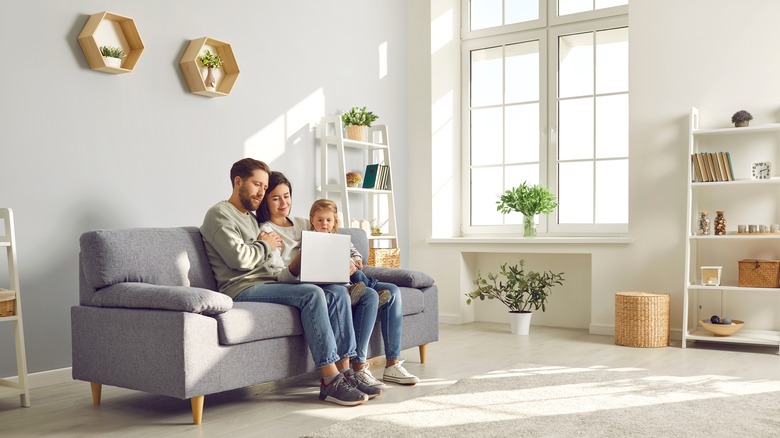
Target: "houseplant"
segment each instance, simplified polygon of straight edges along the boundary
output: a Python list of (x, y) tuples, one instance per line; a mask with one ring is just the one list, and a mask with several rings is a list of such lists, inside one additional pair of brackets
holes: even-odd
[(541, 273), (530, 271), (525, 271), (523, 258), (518, 265), (501, 264), (499, 274), (488, 273), (486, 281), (478, 271), (473, 283), (478, 289), (464, 295), (468, 297), (465, 303), (470, 304), (475, 299), (495, 299), (503, 303), (509, 309), (512, 334), (527, 334), (533, 310), (546, 310), (546, 304), (552, 288), (556, 285), (562, 285), (564, 280), (563, 273), (556, 274), (549, 270)]
[(220, 56), (216, 52), (212, 54), (210, 50), (206, 50), (206, 52), (202, 55), (197, 57), (197, 59), (203, 66), (207, 67), (207, 75), (204, 81), (206, 88), (212, 91), (215, 89), (216, 84), (216, 80), (214, 76), (213, 69), (219, 69), (222, 63)]
[(732, 123), (734, 123), (736, 127), (745, 127), (749, 126), (749, 122), (753, 119), (752, 115), (748, 112), (744, 110), (740, 110), (733, 115), (731, 119)]
[(379, 117), (368, 110), (367, 112), (365, 105), (364, 107), (353, 107), (341, 115), (341, 119), (347, 130), (347, 137), (353, 140), (362, 141), (366, 141), (366, 127), (370, 127), (373, 122)]
[(124, 57), (124, 53), (121, 48), (112, 46), (101, 46), (99, 49), (102, 56), (105, 62), (106, 66), (110, 67), (119, 68), (121, 67), (122, 58)]
[(505, 191), (497, 202), (497, 210), (504, 214), (512, 212), (518, 212), (524, 215), (524, 237), (532, 237), (536, 236), (536, 229), (534, 221), (535, 214), (547, 214), (551, 212), (556, 208), (558, 204), (554, 195), (547, 188), (536, 185), (530, 186), (525, 181), (519, 186)]

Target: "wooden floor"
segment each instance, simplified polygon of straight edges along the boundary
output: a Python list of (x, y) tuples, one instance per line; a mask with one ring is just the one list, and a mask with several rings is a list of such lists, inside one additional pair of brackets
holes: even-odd
[[(391, 386), (382, 396), (359, 407), (346, 408), (319, 401), (317, 375), (307, 375), (282, 382), (206, 396), (203, 425), (193, 426), (189, 401), (157, 396), (114, 387), (104, 387), (102, 406), (92, 407), (89, 383), (73, 382), (36, 389), (31, 392), (32, 408), (20, 408), (17, 397), (0, 398), (0, 435), (11, 437), (40, 436), (74, 437), (81, 436), (122, 437), (151, 436), (192, 437), (244, 436), (297, 437), (334, 423), (370, 413), (380, 413), (385, 406), (429, 393), (463, 378), (525, 362), (545, 365), (635, 367), (676, 375), (718, 374), (745, 378), (780, 380), (780, 359), (777, 348), (743, 347), (698, 343), (681, 350), (679, 342), (670, 347), (645, 349), (616, 346), (612, 337), (591, 335), (582, 330), (532, 327), (530, 336), (519, 337), (508, 334), (508, 325), (477, 323), (458, 326), (440, 325), (440, 341), (429, 345), (427, 364), (420, 364), (416, 348), (402, 352), (407, 370), (421, 377), (421, 383), (413, 387)], [(372, 365), (375, 376), (381, 374), (382, 363)]]

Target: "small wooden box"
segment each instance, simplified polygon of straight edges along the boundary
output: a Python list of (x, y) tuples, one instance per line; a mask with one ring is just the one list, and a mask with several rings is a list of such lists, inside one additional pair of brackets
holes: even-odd
[(738, 262), (739, 271), (738, 278), (738, 287), (744, 287), (771, 288), (776, 288), (780, 287), (780, 260), (769, 260), (743, 259)]

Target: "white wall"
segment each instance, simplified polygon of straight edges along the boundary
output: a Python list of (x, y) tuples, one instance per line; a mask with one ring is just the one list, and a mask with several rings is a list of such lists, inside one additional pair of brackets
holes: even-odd
[[(592, 297), (589, 310), (573, 305), (550, 305), (546, 318), (580, 321), (583, 314), (590, 313), (590, 330), (595, 333), (613, 333), (615, 291), (663, 291), (672, 294), (672, 328), (678, 336), (682, 320), (682, 288), (684, 280), (685, 192), (688, 162), (688, 116), (691, 106), (699, 106), (704, 128), (729, 127), (731, 114), (745, 108), (755, 116), (754, 123), (780, 122), (780, 57), (776, 56), (780, 47), (780, 3), (763, 1), (693, 0), (683, 2), (667, 0), (632, 0), (630, 7), (630, 197), (630, 236), (636, 240), (633, 245), (582, 245), (429, 243), (430, 236), (447, 236), (451, 226), (457, 230), (458, 201), (460, 136), (459, 131), (460, 94), (458, 28), (460, 0), (431, 0), (429, 23), (411, 30), (410, 39), (431, 40), (432, 57), (430, 95), (416, 94), (409, 105), (430, 108), (430, 120), (410, 122), (412, 141), (431, 142), (431, 153), (410, 162), (410, 174), (427, 176), (417, 180), (421, 190), (410, 192), (410, 205), (431, 205), (431, 209), (410, 210), (412, 265), (432, 274), (441, 288), (440, 309), (442, 322), (463, 322), (475, 319), (506, 322), (500, 315), (466, 306), (463, 294), (471, 289), (471, 275), (477, 268), (497, 270), (496, 262), (547, 253), (590, 254), (590, 267), (581, 256), (568, 260), (564, 272), (581, 272), (584, 268), (591, 269), (591, 283), (577, 286)], [(497, 259), (470, 256), (474, 253), (501, 254)]]
[[(295, 190), (294, 214), (305, 215), (317, 194), (315, 125), (323, 114), (333, 114), (354, 105), (365, 105), (390, 126), (401, 248), (407, 254), (407, 117), (407, 4), (398, 1), (320, 0), (274, 1), (232, 0), (221, 2), (197, 0), (136, 1), (100, 0), (5, 0), (0, 3), (0, 43), (4, 49), (3, 89), (0, 107), (0, 206), (15, 209), (28, 365), (30, 373), (71, 366), (69, 307), (78, 303), (78, 238), (83, 231), (99, 228), (199, 225), (207, 208), (230, 195), (229, 170), (231, 163), (248, 155), (263, 160), (292, 179)], [(90, 70), (76, 39), (90, 14), (107, 10), (134, 18), (146, 48), (134, 72), (115, 76)], [(190, 40), (205, 36), (231, 43), (241, 72), (230, 96), (210, 99), (189, 93), (177, 63)], [(16, 375), (11, 324), (0, 322), (0, 376)], [(387, 75), (380, 77), (379, 46), (387, 43)], [(6, 279), (4, 255), (0, 270), (0, 286)]]

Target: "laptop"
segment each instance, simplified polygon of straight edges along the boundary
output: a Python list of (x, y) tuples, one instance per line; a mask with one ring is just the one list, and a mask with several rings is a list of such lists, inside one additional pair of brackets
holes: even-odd
[(324, 284), (329, 283), (349, 283), (349, 278), (350, 249), (351, 239), (349, 235), (325, 233), (308, 231), (303, 231), (301, 243), (301, 265), (300, 282)]

